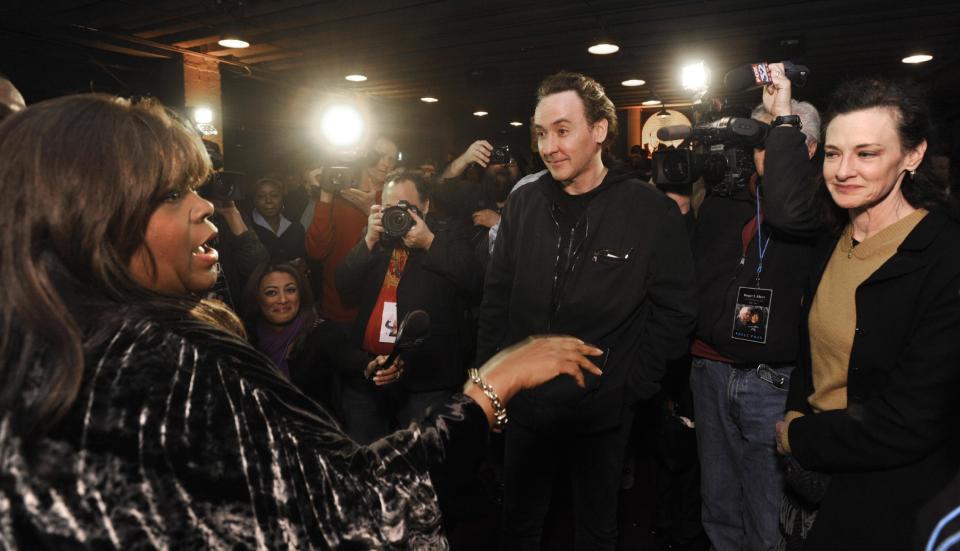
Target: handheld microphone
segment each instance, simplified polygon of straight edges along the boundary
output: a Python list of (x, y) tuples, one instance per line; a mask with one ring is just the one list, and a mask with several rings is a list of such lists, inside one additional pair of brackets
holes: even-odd
[[(429, 333), (430, 317), (425, 310), (415, 310), (407, 313), (400, 324), (393, 350), (388, 356), (382, 368), (388, 368), (398, 357), (402, 353), (417, 349), (422, 345)], [(373, 363), (373, 367), (368, 366), (364, 370), (364, 377), (369, 380), (381, 367)]]
[[(724, 88), (729, 92), (741, 92), (773, 83), (768, 62), (761, 62), (732, 69), (724, 75)], [(783, 61), (785, 75), (796, 87), (803, 87), (810, 72), (808, 66), (796, 64), (790, 61)]]

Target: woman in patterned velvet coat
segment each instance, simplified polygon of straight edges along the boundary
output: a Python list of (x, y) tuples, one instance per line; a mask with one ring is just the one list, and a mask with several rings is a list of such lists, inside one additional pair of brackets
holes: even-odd
[[(495, 409), (478, 386), (469, 386), (422, 422), (365, 447), (350, 441), (328, 414), (279, 375), (267, 358), (243, 342), (244, 328), (224, 306), (199, 298), (215, 281), (217, 252), (207, 245), (217, 232), (208, 219), (214, 209), (193, 191), (211, 169), (202, 145), (181, 122), (157, 105), (86, 94), (43, 102), (0, 123), (0, 373), (0, 543), (3, 549), (144, 548), (351, 548), (446, 548), (429, 468), (467, 466), (480, 458)], [(583, 356), (600, 352), (572, 338), (537, 339), (493, 359), (482, 372), (501, 400), (563, 372), (582, 382), (581, 369), (599, 371)]]

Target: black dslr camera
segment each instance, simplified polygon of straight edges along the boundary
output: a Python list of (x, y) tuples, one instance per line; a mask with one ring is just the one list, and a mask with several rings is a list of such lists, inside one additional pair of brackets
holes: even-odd
[(218, 143), (207, 140), (202, 140), (210, 158), (214, 170), (203, 184), (196, 190), (201, 197), (213, 202), (242, 201), (245, 196), (243, 191), (246, 177), (245, 173), (223, 170), (223, 157)]
[(763, 144), (769, 129), (768, 125), (750, 118), (724, 117), (712, 122), (700, 124), (693, 127), (679, 126), (660, 128), (657, 137), (663, 140), (688, 139), (694, 143), (695, 149), (669, 149), (655, 152), (652, 159), (652, 172), (655, 184), (659, 186), (689, 186), (702, 177), (709, 193), (724, 196), (728, 196), (745, 187), (755, 170), (753, 159), (753, 149)]
[(508, 164), (511, 158), (509, 145), (501, 145), (493, 148), (490, 156), (489, 165), (495, 165)]
[(405, 236), (408, 232), (416, 223), (410, 213), (414, 212), (422, 218), (422, 213), (419, 208), (405, 201), (400, 201), (397, 205), (389, 207), (383, 210), (382, 217), (382, 224), (384, 228), (384, 233), (383, 235), (385, 240), (398, 240)]

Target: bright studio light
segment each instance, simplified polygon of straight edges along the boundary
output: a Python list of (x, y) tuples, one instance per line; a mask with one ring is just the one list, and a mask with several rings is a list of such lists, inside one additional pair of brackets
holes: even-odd
[(193, 113), (193, 117), (195, 121), (200, 124), (209, 124), (213, 122), (213, 112), (211, 108), (203, 106), (196, 108)]
[(906, 64), (915, 64), (927, 62), (933, 59), (933, 56), (928, 54), (916, 54), (903, 58), (902, 62)]
[(363, 82), (367, 80), (367, 76), (360, 74), (352, 74), (345, 76), (345, 79), (352, 82)]
[(624, 80), (621, 84), (626, 87), (635, 87), (644, 85), (645, 81), (641, 79), (630, 79)]
[(684, 89), (694, 91), (707, 90), (709, 82), (709, 71), (703, 62), (702, 61), (683, 67), (681, 77), (682, 85)]
[(349, 147), (358, 143), (363, 134), (364, 124), (362, 116), (354, 107), (346, 105), (334, 105), (325, 110), (321, 117), (320, 128), (323, 138), (336, 147)]
[(588, 48), (588, 52), (595, 55), (607, 55), (615, 53), (620, 49), (618, 45), (611, 43), (606, 42), (602, 42), (593, 45)]

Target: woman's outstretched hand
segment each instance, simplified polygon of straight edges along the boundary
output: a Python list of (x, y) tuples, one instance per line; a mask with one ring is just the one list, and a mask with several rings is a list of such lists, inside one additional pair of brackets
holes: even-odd
[[(603, 351), (574, 337), (564, 336), (538, 336), (529, 338), (502, 351), (486, 362), (480, 369), (480, 375), (494, 390), (504, 405), (520, 390), (532, 388), (563, 374), (573, 377), (579, 386), (585, 386), (583, 371), (588, 371), (599, 376), (603, 373), (587, 356), (602, 356)], [(467, 381), (464, 393), (478, 402), (487, 414), (489, 420), (493, 421), (493, 406), (480, 388), (471, 381)]]

